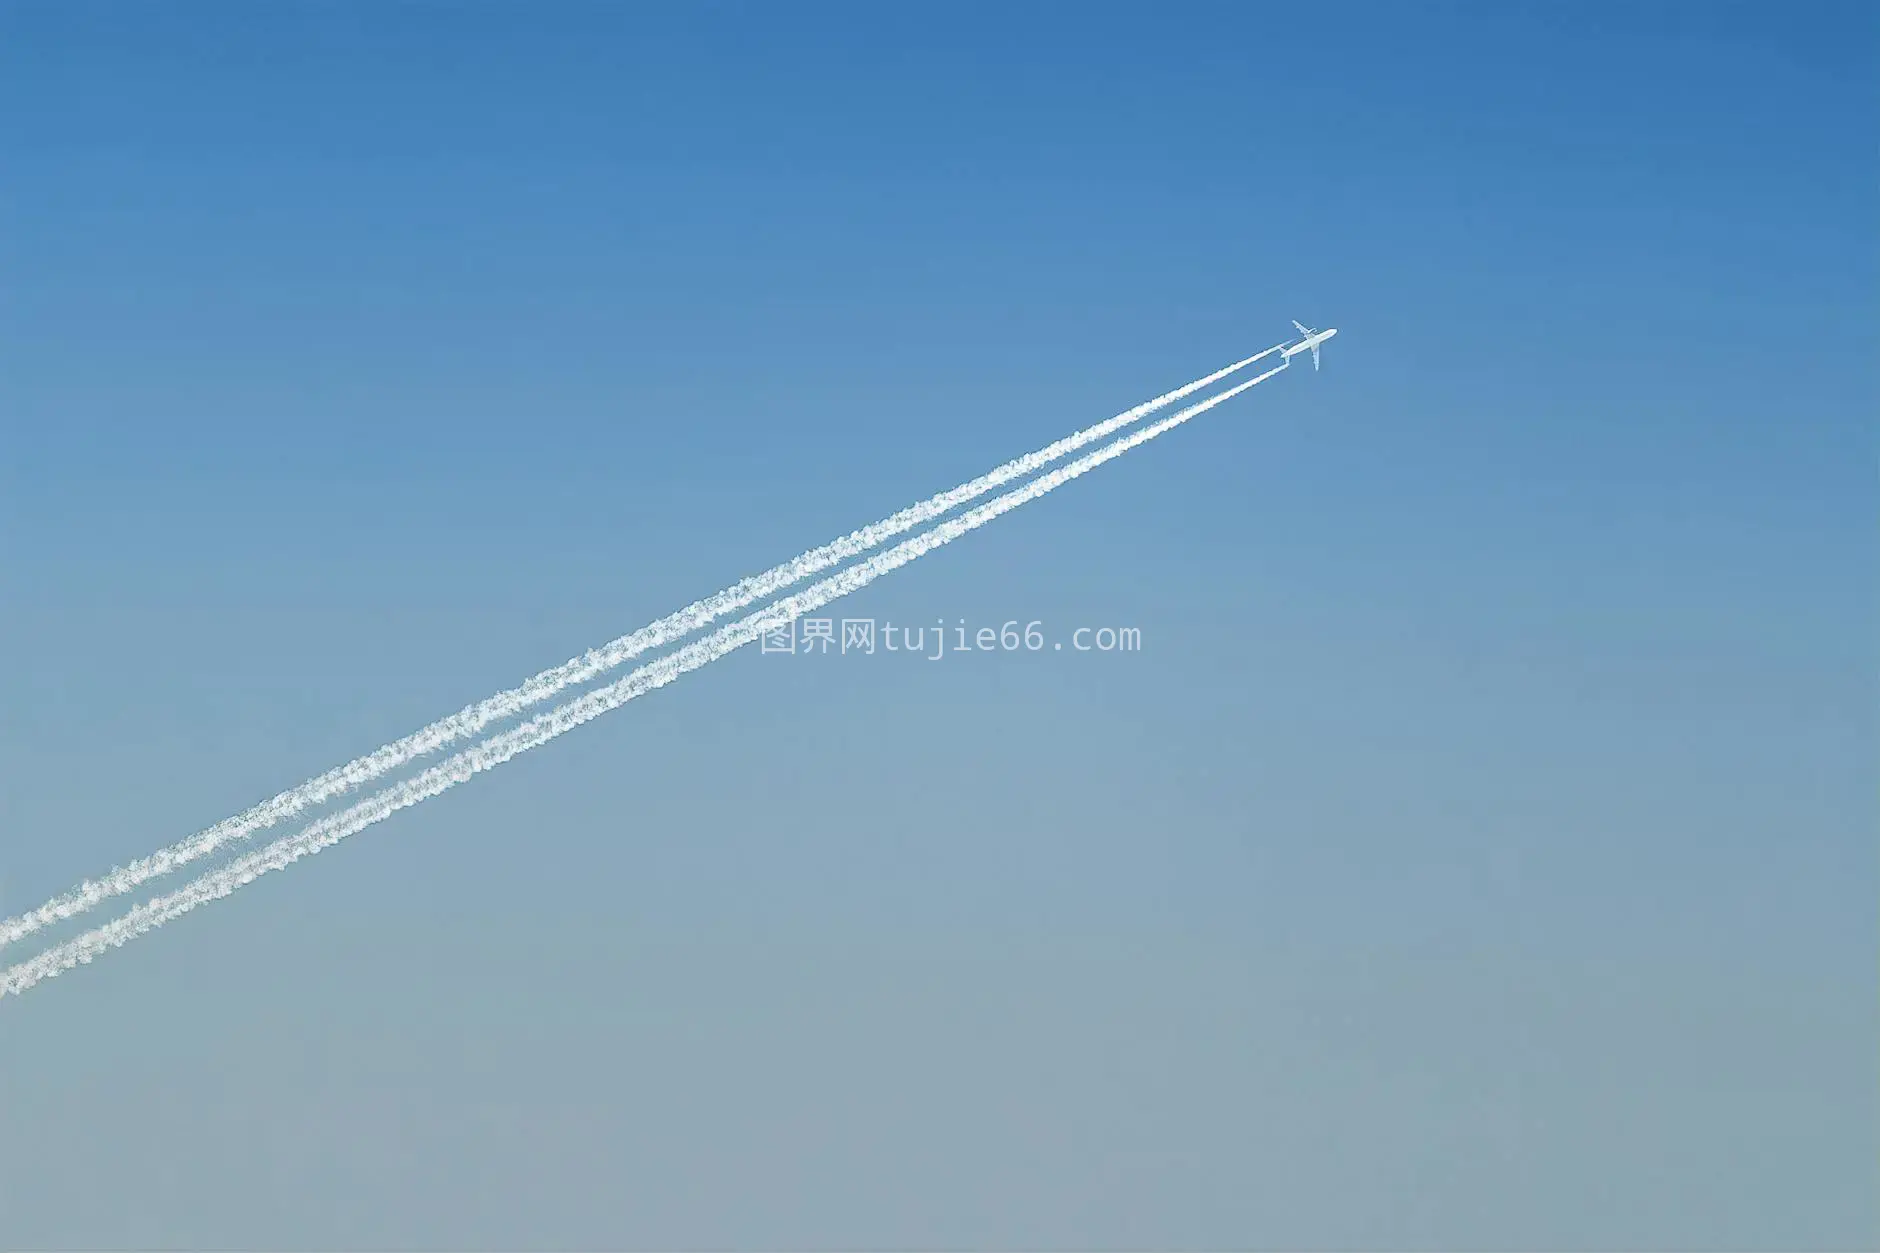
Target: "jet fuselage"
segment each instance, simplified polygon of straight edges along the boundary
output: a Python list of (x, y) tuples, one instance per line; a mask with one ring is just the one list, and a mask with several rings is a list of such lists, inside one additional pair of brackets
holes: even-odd
[(1282, 358), (1287, 359), (1299, 353), (1313, 350), (1337, 334), (1337, 328), (1332, 328), (1310, 335), (1296, 344), (1287, 347), (1282, 350)]

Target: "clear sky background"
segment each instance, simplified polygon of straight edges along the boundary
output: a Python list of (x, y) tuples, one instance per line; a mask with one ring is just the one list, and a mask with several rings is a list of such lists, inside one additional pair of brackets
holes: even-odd
[(876, 620), (1140, 627), (1141, 653), (730, 659), (0, 1009), (0, 1247), (933, 1247), (1873, 1247), (1877, 1213), (1875, 693), (1876, 16), (1863, 4), (1270, 5), (0, 5), (0, 648), (0, 911), (11, 913), (752, 572), (1290, 334), (1288, 318), (1342, 328), (1320, 373), (1290, 372), (842, 604)]

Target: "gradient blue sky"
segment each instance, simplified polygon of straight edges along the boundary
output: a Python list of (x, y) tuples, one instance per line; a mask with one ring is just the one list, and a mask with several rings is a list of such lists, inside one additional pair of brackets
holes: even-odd
[(0, 909), (10, 913), (755, 570), (1312, 324), (1341, 326), (1323, 372), (1289, 374), (856, 596), (854, 616), (1140, 627), (1140, 655), (729, 660), (0, 1010), (0, 1244), (9, 1247), (1872, 1247), (1877, 1212), (1875, 698), (1876, 17), (1866, 5), (1691, 4), (1263, 6), (0, 5), (0, 94), (10, 126), (0, 196)]

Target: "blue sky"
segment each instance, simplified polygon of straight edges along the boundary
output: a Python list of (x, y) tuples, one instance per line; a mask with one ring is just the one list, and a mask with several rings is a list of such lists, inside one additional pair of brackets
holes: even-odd
[(1322, 372), (1286, 375), (844, 602), (857, 617), (1141, 628), (1140, 654), (728, 660), (0, 1010), (0, 1242), (23, 1247), (1853, 1247), (1876, 1238), (1874, 671), (1875, 17), (1857, 5), (1277, 6), (8, 5), (0, 9), (0, 99), (15, 118), (0, 209), (0, 596), (0, 910), (11, 913), (758, 569), (1313, 324), (1340, 326)]

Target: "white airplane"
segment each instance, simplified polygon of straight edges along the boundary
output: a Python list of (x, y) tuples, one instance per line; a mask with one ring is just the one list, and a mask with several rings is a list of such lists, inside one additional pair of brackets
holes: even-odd
[(1290, 365), (1290, 358), (1298, 353), (1310, 350), (1315, 370), (1319, 369), (1319, 346), (1337, 334), (1337, 328), (1330, 328), (1321, 332), (1316, 332), (1293, 319), (1293, 324), (1304, 338), (1298, 343), (1285, 348), (1282, 352), (1282, 360)]

